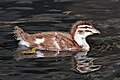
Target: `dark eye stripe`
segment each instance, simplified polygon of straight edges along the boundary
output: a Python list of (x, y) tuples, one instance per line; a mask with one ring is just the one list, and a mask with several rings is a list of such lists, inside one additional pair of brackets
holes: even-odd
[(87, 26), (86, 26), (83, 28), (91, 28)]
[(93, 31), (87, 30), (84, 31), (87, 32), (91, 32)]
[(80, 28), (90, 28), (92, 27), (85, 26), (83, 27)]
[(82, 30), (77, 31), (80, 32), (80, 33), (84, 31)]

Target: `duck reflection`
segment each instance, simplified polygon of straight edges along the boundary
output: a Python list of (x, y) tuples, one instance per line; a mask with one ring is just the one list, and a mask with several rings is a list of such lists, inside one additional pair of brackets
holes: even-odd
[(79, 73), (86, 73), (98, 70), (101, 68), (101, 65), (94, 65), (93, 62), (95, 59), (91, 58), (89, 58), (86, 56), (87, 52), (83, 52), (73, 51), (42, 51), (38, 50), (34, 53), (24, 53), (26, 54), (22, 53), (19, 52), (15, 57), (18, 61), (18, 59), (21, 60), (19, 59), (33, 58), (48, 57), (63, 57), (68, 56), (72, 57), (72, 70)]
[(94, 65), (93, 61), (96, 60), (92, 58), (88, 58), (85, 54), (87, 54), (87, 52), (78, 52), (75, 54), (73, 54), (72, 59), (73, 63), (73, 67), (72, 70), (77, 72), (80, 73), (86, 73), (98, 70), (101, 68), (101, 65)]

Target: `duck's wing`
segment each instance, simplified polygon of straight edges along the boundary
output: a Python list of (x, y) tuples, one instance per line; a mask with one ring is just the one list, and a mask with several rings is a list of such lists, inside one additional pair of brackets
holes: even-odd
[(41, 33), (33, 34), (30, 36), (35, 36), (37, 40), (38, 39), (43, 39), (44, 40), (43, 43), (38, 44), (40, 48), (42, 48), (44, 50), (54, 50), (52, 51), (59, 50), (68, 50), (74, 47), (75, 47), (75, 45), (73, 39), (72, 39), (70, 34), (66, 33), (58, 32), (43, 32)]
[(35, 48), (33, 47), (43, 50), (50, 50), (52, 51), (63, 50), (61, 51), (65, 50), (69, 50), (76, 47), (76, 46), (73, 39), (72, 38), (70, 34), (63, 32), (65, 33), (59, 32), (43, 32), (35, 34), (29, 34), (25, 32), (20, 28), (16, 26), (14, 32), (17, 38), (17, 40), (20, 40), (19, 45), (25, 46), (29, 48)]

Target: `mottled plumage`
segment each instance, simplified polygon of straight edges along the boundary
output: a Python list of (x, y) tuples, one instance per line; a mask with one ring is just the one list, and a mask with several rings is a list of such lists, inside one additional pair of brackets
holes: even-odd
[(40, 50), (58, 51), (70, 50), (70, 51), (74, 50), (85, 51), (89, 51), (89, 45), (87, 43), (85, 38), (89, 35), (91, 35), (95, 33), (100, 33), (99, 31), (94, 28), (93, 27), (91, 23), (84, 21), (79, 21), (74, 24), (73, 25), (71, 29), (71, 34), (63, 32), (44, 32), (33, 34), (29, 34), (25, 32), (20, 28), (17, 26), (15, 26), (14, 31), (15, 36), (16, 34), (17, 40), (20, 40), (19, 45), (22, 45), (27, 47), (28, 48), (33, 49), (31, 48), (36, 48)]

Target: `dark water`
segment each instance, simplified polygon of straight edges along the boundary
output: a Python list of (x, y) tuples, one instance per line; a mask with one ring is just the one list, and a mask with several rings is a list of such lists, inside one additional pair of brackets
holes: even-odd
[[(120, 1), (118, 0), (64, 0), (46, 0), (48, 1), (42, 0), (20, 0), (22, 1), (16, 0), (1, 0), (0, 3), (0, 80), (120, 80), (120, 53), (120, 21)], [(13, 36), (12, 31), (14, 26), (17, 25), (19, 26), (29, 33), (35, 33), (43, 31), (62, 31), (69, 32), (69, 31), (71, 27), (70, 27), (76, 20), (86, 20), (92, 22), (96, 27), (96, 28), (100, 30), (102, 34), (101, 35), (91, 36), (87, 38), (89, 45), (90, 43), (91, 49), (88, 53), (87, 57), (94, 58), (94, 64), (98, 64), (103, 66), (99, 69), (99, 70), (88, 73), (83, 74), (75, 72), (72, 70), (74, 63), (73, 58), (69, 56), (63, 57), (55, 57), (49, 58), (51, 57), (41, 58), (36, 58), (36, 55), (31, 55), (27, 56), (27, 58), (23, 59), (19, 59), (21, 56), (17, 55), (17, 52), (13, 51), (19, 46), (17, 46), (17, 42)], [(21, 57), (26, 57), (25, 55)]]

